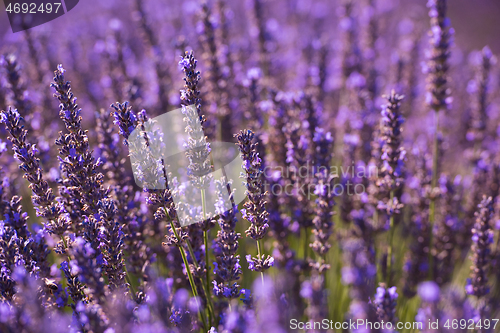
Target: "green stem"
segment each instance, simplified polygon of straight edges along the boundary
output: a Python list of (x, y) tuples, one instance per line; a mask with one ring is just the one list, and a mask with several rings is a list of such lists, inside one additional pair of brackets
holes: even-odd
[[(68, 266), (71, 261), (71, 259), (69, 253), (69, 248), (66, 241), (64, 237), (64, 235), (62, 235), (60, 236), (63, 243), (64, 248), (66, 253), (67, 253), (67, 256)], [(84, 298), (87, 297), (84, 293), (82, 293), (82, 297)], [(76, 303), (73, 299), (73, 301), (75, 304), (76, 306)], [(81, 285), (81, 282), (80, 283)]]
[(125, 278), (127, 282), (129, 285), (130, 290), (132, 294), (132, 298), (135, 299), (136, 295), (136, 293), (131, 280), (127, 269), (125, 263), (124, 263), (123, 267), (125, 274)]
[[(261, 249), (261, 244), (260, 240), (257, 240), (257, 245), (258, 255), (259, 259), (263, 260), (263, 257)], [(264, 276), (262, 271), (260, 272), (261, 276), (262, 283), (264, 286)]]
[[(206, 290), (206, 286), (202, 281), (201, 285), (205, 295), (207, 296), (208, 309), (210, 317), (213, 317), (214, 312), (212, 302), (210, 296), (209, 290)], [(186, 239), (186, 243), (190, 257), (192, 258), (193, 264), (195, 268), (199, 267), (198, 263), (194, 254), (194, 251), (190, 243), (189, 239)], [(172, 225), (173, 221), (170, 217), (167, 210), (164, 207), (164, 211), (170, 222)], [(176, 230), (173, 234), (177, 234)]]
[(308, 238), (309, 240), (308, 229), (307, 227), (305, 228), (304, 229), (304, 242), (303, 246), (304, 254), (304, 259), (307, 260), (308, 256), (309, 243)]
[[(389, 243), (387, 258), (387, 288), (391, 287), (392, 271), (392, 259), (393, 249), (394, 227), (394, 212), (392, 212), (390, 217), (389, 236), (388, 245)], [(394, 190), (391, 190), (390, 195), (390, 204), (392, 205), (394, 201)]]
[[(205, 257), (205, 269), (206, 277), (205, 286), (206, 290), (205, 290), (207, 301), (208, 303), (211, 296), (209, 293), (210, 288), (209, 283), (210, 279), (209, 270), (209, 259), (208, 234), (207, 230), (204, 230), (203, 233), (204, 237)], [(207, 218), (206, 213), (206, 206), (205, 191), (203, 188), (201, 192), (203, 215), (204, 222)], [(210, 324), (212, 324), (212, 311), (209, 311), (209, 314)]]
[[(428, 259), (429, 265), (429, 279), (433, 281), (434, 269), (434, 260), (432, 252), (433, 246), (433, 229), (434, 229), (436, 209), (435, 204), (436, 198), (432, 195), (429, 210), (429, 223), (430, 227)], [(437, 186), (438, 174), (438, 164), (439, 142), (439, 110), (435, 110), (435, 131), (434, 135), (433, 156), (432, 178), (431, 183), (431, 191)]]
[(69, 264), (71, 260), (69, 253), (69, 248), (66, 241), (63, 234), (62, 236), (61, 234), (61, 240), (62, 240), (65, 251), (67, 253), (67, 257), (68, 263)]
[[(209, 290), (206, 289), (206, 285), (202, 281), (201, 285), (204, 292), (205, 293), (208, 305), (208, 309), (210, 317), (213, 317), (214, 312), (212, 302), (210, 295)], [(190, 257), (193, 258), (193, 265), (198, 269), (199, 265), (194, 254), (194, 251), (191, 244), (189, 240), (187, 238), (186, 243)]]
[[(207, 330), (207, 324), (206, 320), (205, 315), (199, 303), (198, 302), (198, 294), (192, 273), (189, 267), (189, 265), (186, 254), (184, 248), (180, 245), (178, 247), (183, 261), (185, 266), (192, 292), (199, 310), (200, 316), (202, 319), (203, 325), (205, 330)], [(181, 242), (181, 240), (178, 234), (175, 226), (172, 219), (170, 219), (170, 225), (173, 232), (180, 244)], [(165, 213), (167, 213), (168, 214), (165, 208), (164, 207)]]

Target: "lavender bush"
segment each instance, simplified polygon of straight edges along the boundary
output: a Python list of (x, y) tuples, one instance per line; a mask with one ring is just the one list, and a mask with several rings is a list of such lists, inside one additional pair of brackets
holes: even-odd
[[(59, 20), (14, 35), (7, 33), (0, 49), (0, 332), (220, 332), (445, 332), (500, 332), (500, 260), (500, 188), (498, 71), (495, 56), (488, 46), (465, 57), (453, 43), (454, 31), (446, 9), (456, 4), (444, 0), (428, 0), (425, 17), (403, 16), (395, 1), (376, 0), (238, 1), (126, 1), (107, 1), (103, 8), (83, 3)], [(169, 159), (161, 157), (168, 141), (178, 140), (159, 129), (155, 117), (181, 108), (183, 121), (175, 125), (186, 134), (185, 151)], [(225, 153), (239, 159), (241, 176), (232, 179), (217, 165), (231, 162)], [(230, 184), (243, 182), (246, 200), (238, 203)], [(191, 188), (172, 175), (183, 167)], [(220, 154), (216, 142), (230, 142), (234, 149)], [(211, 195), (215, 207), (205, 205)]]

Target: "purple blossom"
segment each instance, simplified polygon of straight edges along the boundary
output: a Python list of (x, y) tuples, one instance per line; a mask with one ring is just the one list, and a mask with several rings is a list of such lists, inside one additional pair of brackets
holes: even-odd
[[(383, 284), (376, 288), (376, 293), (373, 302), (372, 302), (376, 309), (378, 319), (387, 323), (391, 323), (395, 326), (397, 319), (395, 316), (396, 310), (396, 306), (398, 295), (395, 286), (388, 288)], [(388, 332), (392, 332), (394, 330), (387, 330)]]
[(235, 231), (237, 220), (236, 215), (238, 210), (236, 205), (232, 203), (232, 207), (228, 210), (224, 207), (228, 200), (232, 202), (232, 195), (228, 198), (224, 195), (227, 191), (226, 181), (216, 181), (216, 188), (219, 200), (218, 201), (219, 206), (215, 209), (219, 216), (218, 222), (220, 229), (217, 233), (216, 243), (220, 248), (220, 255), (216, 256), (217, 262), (214, 263), (214, 274), (223, 282), (211, 281), (214, 285), (214, 294), (218, 296), (223, 296), (229, 299), (238, 297), (240, 293), (239, 286), (235, 281), (239, 280), (241, 273), (240, 258), (237, 253), (239, 245), (238, 240), (242, 237)]
[(493, 214), (493, 207), (492, 198), (490, 197), (483, 196), (483, 199), (478, 207), (478, 211), (476, 213), (476, 222), (472, 231), (473, 244), (471, 248), (473, 265), (471, 267), (471, 277), (468, 281), (466, 289), (469, 294), (477, 296), (479, 298), (483, 297), (489, 293), (488, 278), (487, 276), (489, 271), (490, 263), (491, 244), (493, 243), (493, 236), (491, 228), (491, 222)]
[(425, 302), (430, 303), (435, 303), (439, 300), (440, 296), (440, 289), (438, 285), (434, 282), (432, 281), (425, 281), (427, 282), (422, 282), (418, 287), (418, 294), (421, 299)]
[(8, 111), (2, 111), (2, 121), (5, 125), (10, 135), (9, 138), (13, 145), (14, 155), (21, 163), (20, 168), (24, 171), (26, 179), (30, 182), (30, 187), (33, 193), (32, 200), (36, 208), (38, 216), (42, 217), (47, 221), (45, 226), (49, 232), (61, 236), (67, 230), (71, 223), (62, 205), (56, 201), (52, 190), (43, 178), (39, 160), (36, 156), (35, 148), (33, 144), (26, 142), (27, 131), (21, 123), (23, 118), (16, 110), (9, 109)]

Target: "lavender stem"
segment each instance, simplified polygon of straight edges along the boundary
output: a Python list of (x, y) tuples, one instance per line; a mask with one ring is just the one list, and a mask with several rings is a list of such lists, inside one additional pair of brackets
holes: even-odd
[[(210, 276), (209, 275), (209, 262), (208, 239), (208, 232), (207, 230), (203, 230), (204, 243), (205, 251), (205, 267), (206, 279), (205, 283), (207, 302), (208, 303), (211, 295), (209, 293), (210, 288), (209, 287)], [(203, 218), (204, 222), (207, 218), (206, 215), (206, 203), (205, 190), (201, 189), (202, 208), (203, 212)], [(209, 320), (211, 326), (212, 324), (212, 311), (209, 311)]]
[[(203, 325), (205, 330), (207, 330), (207, 324), (206, 320), (205, 315), (199, 303), (197, 290), (194, 281), (191, 270), (190, 271), (189, 265), (186, 254), (182, 246), (178, 246), (183, 262), (185, 266), (192, 292), (196, 302), (197, 307), (201, 316)], [(170, 226), (173, 232), (179, 243), (182, 241), (178, 234), (175, 226), (172, 219), (168, 219), (170, 220)], [(167, 209), (163, 206), (164, 213), (169, 216)]]
[[(262, 247), (260, 239), (258, 240), (257, 241), (257, 245), (258, 255), (259, 259), (263, 260), (263, 255), (261, 249), (261, 245)], [(264, 276), (262, 270), (260, 273), (261, 275), (262, 285), (264, 285)]]
[[(389, 245), (387, 259), (387, 285), (389, 286), (393, 284), (391, 284), (392, 272), (392, 259), (393, 249), (394, 227), (394, 213), (390, 215), (389, 236), (388, 243)], [(394, 200), (394, 190), (390, 190), (390, 202), (392, 203)]]
[[(439, 131), (439, 110), (436, 110), (435, 115), (435, 131), (434, 135), (433, 156), (433, 164), (432, 173), (431, 188), (433, 189), (436, 187), (437, 183), (438, 162), (439, 144), (438, 129)], [(436, 198), (433, 196), (431, 199), (429, 207), (430, 213), (429, 219), (430, 227), (430, 243), (430, 250), (428, 251), (429, 273), (429, 278), (432, 282), (434, 273), (434, 259), (432, 254), (433, 238), (433, 232), (435, 221), (435, 212), (436, 214), (435, 204)]]

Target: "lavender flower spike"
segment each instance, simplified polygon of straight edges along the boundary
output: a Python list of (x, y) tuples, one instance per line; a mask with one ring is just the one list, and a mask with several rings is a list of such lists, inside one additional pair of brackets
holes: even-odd
[(198, 84), (200, 79), (200, 72), (196, 70), (197, 62), (193, 55), (193, 52), (186, 52), (179, 64), (183, 67), (185, 78), (184, 90), (181, 90), (181, 96), (182, 112), (185, 116), (183, 119), (186, 124), (185, 130), (189, 134), (186, 155), (190, 163), (188, 169), (191, 180), (195, 186), (201, 189), (205, 189), (209, 184), (211, 180), (210, 174), (213, 169), (209, 158), (211, 149), (203, 130), (203, 126), (205, 119), (201, 112), (201, 101), (199, 97), (200, 92), (198, 88)]
[(82, 128), (81, 123), (82, 117), (80, 116), (81, 110), (76, 103), (76, 98), (73, 93), (70, 82), (65, 80), (64, 74), (66, 70), (59, 64), (54, 74), (54, 82), (50, 84), (55, 91), (54, 97), (58, 99), (60, 103), (59, 108), (59, 114), (66, 127), (68, 134), (60, 132), (56, 144), (59, 148), (60, 161), (61, 169), (66, 177), (63, 181), (64, 191), (69, 198), (67, 204), (71, 206), (72, 210), (80, 210), (88, 214), (98, 214), (98, 202), (107, 195), (106, 191), (102, 188), (103, 176), (97, 169), (100, 165), (100, 160), (95, 160), (89, 147), (89, 143), (87, 132)]
[(330, 172), (330, 167), (333, 144), (333, 138), (330, 132), (326, 132), (321, 128), (316, 128), (313, 140), (315, 150), (316, 184), (314, 193), (317, 195), (315, 210), (315, 216), (313, 220), (314, 229), (313, 232), (315, 240), (310, 246), (321, 258), (317, 262), (312, 264), (320, 273), (327, 269), (331, 266), (325, 263), (325, 257), (331, 246), (328, 241), (332, 233), (333, 224), (332, 219), (334, 212), (334, 207), (335, 203), (333, 199), (333, 177)]
[(379, 186), (383, 187), (388, 191), (397, 189), (401, 186), (402, 180), (402, 171), (406, 154), (405, 150), (401, 145), (401, 141), (402, 125), (404, 121), (400, 111), (400, 106), (404, 96), (398, 95), (393, 89), (387, 97), (387, 104), (383, 105), (381, 113), (382, 117), (381, 121), (380, 138), (382, 144), (381, 149), (381, 176), (377, 183)]
[(116, 105), (112, 103), (111, 107), (115, 110), (113, 113), (114, 120), (114, 124), (118, 125), (120, 135), (124, 137), (124, 142), (128, 147), (128, 143), (127, 139), (132, 132), (136, 127), (138, 123), (137, 118), (131, 107), (128, 102), (120, 103), (117, 102)]
[(447, 0), (429, 0), (427, 4), (429, 8), (429, 15), (431, 24), (430, 37), (431, 48), (428, 56), (429, 60), (427, 66), (423, 69), (428, 75), (428, 83), (426, 101), (429, 106), (436, 112), (446, 109), (450, 107), (452, 99), (449, 95), (449, 90), (447, 85), (448, 79), (448, 68), (449, 70), (448, 60), (450, 56), (450, 48), (454, 31), (451, 27), (450, 20), (446, 16)]
[(226, 210), (224, 203), (228, 200), (224, 194), (227, 190), (225, 178), (224, 179), (216, 182), (217, 191), (219, 198), (218, 204), (216, 208), (216, 212), (219, 216), (218, 222), (220, 229), (217, 234), (216, 242), (220, 249), (221, 254), (217, 256), (217, 261), (214, 265), (214, 272), (223, 283), (217, 283), (217, 281), (213, 281), (215, 294), (230, 299), (238, 297), (240, 294), (239, 286), (235, 281), (239, 280), (241, 273), (241, 267), (239, 263), (238, 246), (238, 241), (241, 235), (235, 231), (237, 219), (236, 215), (238, 211), (237, 207), (234, 203), (230, 210)]
[(264, 189), (262, 177), (263, 177), (263, 171), (261, 165), (262, 162), (257, 151), (257, 145), (254, 134), (251, 130), (244, 130), (235, 135), (238, 141), (238, 145), (243, 162), (242, 166), (244, 173), (241, 177), (245, 179), (246, 193), (248, 200), (244, 205), (244, 209), (241, 210), (243, 218), (251, 223), (250, 227), (246, 230), (246, 235), (257, 241), (258, 249), (259, 253), (257, 258), (253, 258), (249, 255), (245, 256), (249, 264), (249, 269), (261, 272), (268, 269), (274, 265), (274, 258), (269, 256), (264, 261), (264, 257), (261, 251), (260, 240), (264, 238), (269, 227), (268, 220), (268, 215), (265, 198), (267, 193)]
[(71, 223), (62, 205), (56, 202), (54, 194), (48, 184), (43, 178), (39, 160), (36, 156), (37, 150), (34, 144), (26, 142), (27, 131), (21, 123), (23, 119), (19, 113), (15, 110), (10, 109), (7, 111), (2, 111), (0, 115), (0, 122), (5, 124), (6, 128), (10, 135), (9, 138), (13, 145), (14, 155), (21, 163), (20, 167), (24, 172), (24, 177), (30, 182), (29, 186), (33, 192), (32, 201), (36, 208), (37, 215), (44, 218), (47, 222), (44, 227), (51, 233), (60, 236), (66, 231)]
[[(387, 288), (385, 284), (381, 283), (377, 289), (373, 303), (376, 309), (377, 316), (379, 321), (383, 321), (387, 323), (392, 323), (394, 328), (397, 321), (397, 319), (395, 315), (396, 311), (396, 306), (398, 295), (396, 291), (396, 287)], [(392, 332), (392, 330), (388, 330), (384, 332)]]
[(487, 277), (490, 265), (491, 244), (493, 243), (493, 232), (490, 224), (493, 217), (493, 201), (491, 197), (483, 196), (483, 199), (479, 205), (476, 214), (476, 222), (472, 230), (472, 237), (473, 243), (471, 247), (472, 256), (471, 259), (473, 263), (471, 270), (471, 276), (467, 283), (466, 290), (468, 294), (477, 296), (479, 298), (486, 296), (489, 292), (488, 281), (488, 277)]
[(201, 105), (200, 92), (198, 86), (200, 78), (200, 72), (196, 70), (197, 64), (197, 60), (195, 59), (192, 51), (190, 52), (186, 51), (179, 64), (182, 68), (185, 75), (184, 79), (185, 83), (184, 88), (181, 92), (181, 102), (182, 106), (186, 107), (192, 105), (195, 107), (199, 117), (202, 125), (205, 121), (205, 119), (201, 113)]
[(102, 246), (104, 249), (105, 268), (104, 268), (110, 284), (113, 288), (119, 288), (124, 286), (125, 277), (123, 253), (124, 243), (124, 234), (120, 225), (116, 220), (115, 222), (116, 209), (114, 201), (110, 199), (104, 199), (99, 202), (100, 207), (99, 212), (103, 223), (101, 239), (102, 239)]
[[(487, 132), (489, 97), (491, 88), (490, 79), (490, 74), (494, 65), (496, 64), (497, 60), (488, 46), (485, 46), (482, 51), (478, 56), (475, 72), (475, 79), (469, 83), (469, 85), (467, 89), (469, 93), (473, 93), (473, 97), (471, 115), (471, 125), (466, 137), (469, 141), (473, 141), (476, 147), (482, 147), (486, 140)], [(476, 154), (480, 154), (481, 150), (479, 148)], [(479, 158), (479, 156), (473, 156), (474, 159)]]

